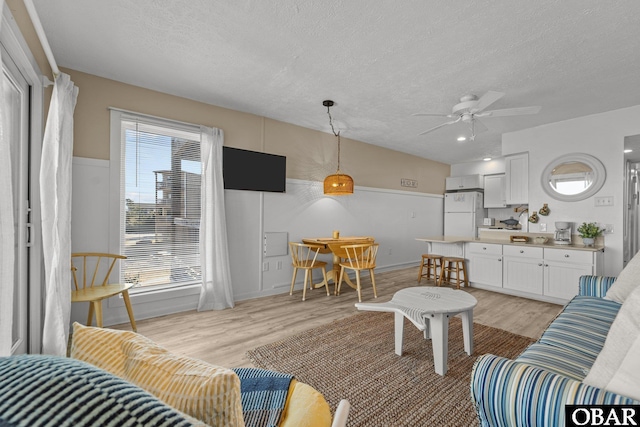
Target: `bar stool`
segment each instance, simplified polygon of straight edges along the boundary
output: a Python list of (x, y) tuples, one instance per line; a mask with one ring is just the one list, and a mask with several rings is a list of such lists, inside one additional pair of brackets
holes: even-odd
[[(442, 262), (443, 256), (435, 254), (423, 254), (418, 276), (418, 283), (422, 282), (421, 281), (422, 277), (426, 277), (429, 281), (431, 277), (431, 273), (433, 273), (433, 280), (437, 285), (439, 278), (439, 274), (438, 269), (442, 269)], [(426, 273), (423, 273), (423, 268), (426, 267)]]
[[(461, 284), (467, 288), (469, 285), (465, 259), (458, 257), (442, 257), (442, 267), (438, 286), (440, 286), (444, 283), (451, 285), (456, 285), (457, 289), (460, 289)], [(455, 273), (455, 277), (452, 277), (452, 273)]]

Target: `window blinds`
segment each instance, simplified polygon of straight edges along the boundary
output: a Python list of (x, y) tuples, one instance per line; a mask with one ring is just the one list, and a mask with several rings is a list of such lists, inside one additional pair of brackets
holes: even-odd
[(201, 282), (199, 247), (199, 235), (201, 187), (200, 132), (187, 126), (182, 127), (171, 121), (123, 115), (121, 121), (121, 216), (120, 243), (121, 253), (128, 257), (123, 264), (121, 280), (134, 283), (141, 287), (158, 287), (177, 286)]

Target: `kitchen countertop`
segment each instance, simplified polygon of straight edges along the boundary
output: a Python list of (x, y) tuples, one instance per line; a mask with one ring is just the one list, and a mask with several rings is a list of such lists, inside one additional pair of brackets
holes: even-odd
[(533, 240), (527, 243), (521, 242), (511, 242), (507, 240), (484, 238), (476, 238), (452, 236), (432, 236), (434, 237), (416, 238), (416, 240), (431, 243), (446, 243), (455, 244), (471, 242), (517, 246), (526, 246), (556, 249), (566, 249), (596, 252), (604, 250), (604, 246), (598, 245), (590, 247), (580, 244), (560, 245), (554, 244), (552, 240), (544, 244), (533, 243)]

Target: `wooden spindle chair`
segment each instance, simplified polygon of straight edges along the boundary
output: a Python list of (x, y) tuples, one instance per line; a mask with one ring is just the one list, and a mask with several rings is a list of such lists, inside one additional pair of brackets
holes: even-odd
[(128, 314), (133, 331), (137, 330), (128, 291), (136, 283), (109, 283), (109, 278), (118, 260), (126, 259), (126, 256), (117, 254), (86, 252), (88, 253), (72, 253), (71, 258), (71, 264), (74, 286), (72, 293), (72, 302), (89, 302), (89, 309), (87, 326), (91, 326), (94, 313), (95, 313), (97, 326), (103, 328), (102, 305), (102, 300), (121, 294)]

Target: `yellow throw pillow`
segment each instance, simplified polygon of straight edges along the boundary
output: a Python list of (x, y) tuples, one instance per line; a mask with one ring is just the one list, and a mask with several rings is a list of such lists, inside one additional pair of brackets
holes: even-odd
[(299, 382), (294, 379), (291, 383), (283, 416), (283, 418), (280, 422), (279, 427), (327, 427), (331, 426), (332, 422), (331, 410), (323, 395), (308, 384)]
[(148, 391), (169, 405), (212, 426), (244, 426), (240, 392), (240, 380), (232, 370), (214, 365), (192, 358), (172, 354), (144, 336), (131, 332), (89, 327), (74, 323), (71, 357), (82, 360), (116, 375)]
[(124, 363), (126, 358), (123, 351), (123, 343), (141, 338), (144, 338), (133, 332), (125, 331), (119, 331), (101, 328), (87, 327), (75, 322), (73, 328), (72, 342), (70, 356), (91, 364), (122, 378), (124, 378), (125, 374)]

